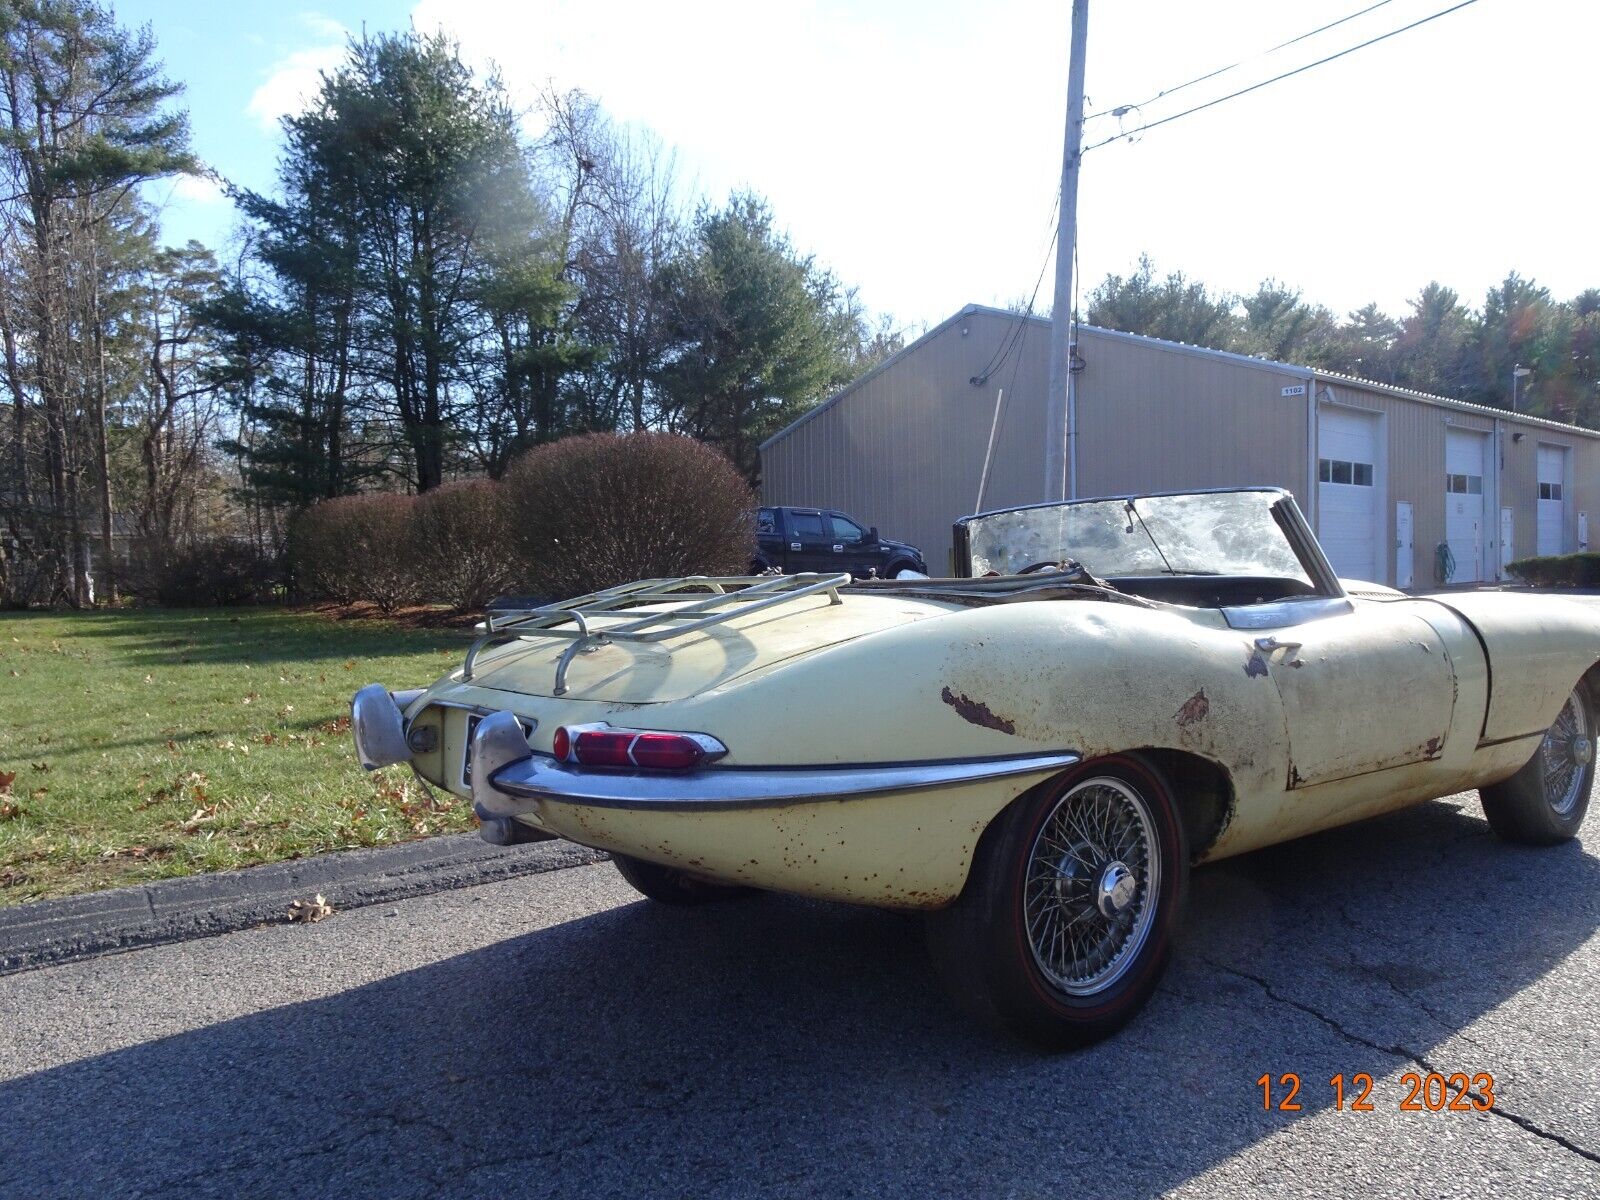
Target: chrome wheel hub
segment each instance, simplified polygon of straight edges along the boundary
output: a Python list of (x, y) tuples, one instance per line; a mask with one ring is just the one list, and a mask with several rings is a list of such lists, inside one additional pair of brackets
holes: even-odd
[(1139, 883), (1127, 866), (1119, 861), (1112, 861), (1102, 871), (1097, 887), (1096, 906), (1104, 917), (1113, 918), (1118, 916), (1133, 902)]
[(1571, 695), (1543, 740), (1540, 751), (1546, 798), (1554, 811), (1562, 817), (1570, 814), (1580, 801), (1589, 779), (1589, 769), (1594, 757), (1594, 733), (1592, 717), (1586, 699), (1580, 689)]
[(1070, 995), (1092, 995), (1113, 985), (1131, 966), (1151, 933), (1160, 883), (1160, 864), (1153, 820), (1144, 797), (1121, 779), (1105, 777), (1082, 781), (1063, 793), (1040, 827), (1030, 851), (1024, 888), (1025, 921), (1034, 961), (1051, 984)]

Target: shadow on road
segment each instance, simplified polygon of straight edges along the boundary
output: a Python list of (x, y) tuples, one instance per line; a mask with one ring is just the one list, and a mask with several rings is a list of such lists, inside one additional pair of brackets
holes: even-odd
[[(1117, 1039), (1076, 1055), (1050, 1057), (972, 1026), (951, 1011), (932, 976), (917, 922), (891, 914), (768, 897), (695, 911), (635, 903), (493, 945), (324, 999), (290, 1005), (54, 1069), (0, 1087), (0, 1192), (9, 1195), (154, 1193), (298, 1196), (474, 1194), (589, 1195), (1150, 1195), (1177, 1185), (1332, 1101), (1326, 1086), (1307, 1090), (1301, 1115), (1262, 1112), (1256, 1078), (1264, 1071), (1393, 1073), (1402, 1061), (1378, 1045), (1423, 1052), (1541, 977), (1591, 936), (1599, 923), (1600, 865), (1577, 844), (1535, 853), (1495, 843), (1477, 815), (1441, 802), (1199, 871), (1187, 931), (1170, 979), (1149, 1010)], [(1314, 1013), (1337, 1014), (1343, 1035)]]

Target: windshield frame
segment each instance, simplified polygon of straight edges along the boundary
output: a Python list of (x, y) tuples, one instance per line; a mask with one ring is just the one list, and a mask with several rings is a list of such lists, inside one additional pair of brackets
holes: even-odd
[(1316, 597), (1344, 597), (1346, 592), (1294, 497), (1288, 490), (1275, 486), (1237, 486), (1224, 488), (1192, 489), (1113, 494), (992, 509), (960, 518), (953, 525), (954, 568), (960, 578), (972, 577), (969, 523), (1003, 514), (1111, 502), (1129, 503), (1148, 499), (1179, 498), (1246, 493), (1261, 493), (1276, 497), (1269, 503), (1269, 511), (1312, 585)]

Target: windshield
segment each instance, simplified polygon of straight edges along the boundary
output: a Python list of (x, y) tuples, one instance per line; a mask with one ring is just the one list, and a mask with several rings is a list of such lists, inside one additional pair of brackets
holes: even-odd
[(966, 522), (971, 575), (1012, 575), (1032, 565), (1072, 559), (1100, 577), (1172, 574), (1239, 575), (1290, 578), (1310, 583), (1307, 572), (1273, 516), (1272, 505), (1283, 496), (1274, 491), (1243, 491), (1091, 501), (1025, 508), (968, 518)]

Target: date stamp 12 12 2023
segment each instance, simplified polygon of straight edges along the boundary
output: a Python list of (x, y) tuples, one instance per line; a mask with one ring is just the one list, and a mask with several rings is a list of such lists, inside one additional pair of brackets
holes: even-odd
[[(1494, 1078), (1489, 1072), (1443, 1074), (1436, 1072), (1407, 1071), (1400, 1076), (1399, 1083), (1404, 1094), (1397, 1097), (1399, 1111), (1426, 1112), (1486, 1112), (1496, 1103)], [(1347, 1076), (1335, 1073), (1328, 1081), (1336, 1111), (1373, 1112), (1378, 1106), (1373, 1100), (1374, 1078), (1367, 1072), (1358, 1072)], [(1262, 1074), (1255, 1084), (1261, 1089), (1263, 1109), (1285, 1112), (1301, 1112), (1302, 1077), (1294, 1072), (1285, 1072), (1275, 1078), (1269, 1073)]]

